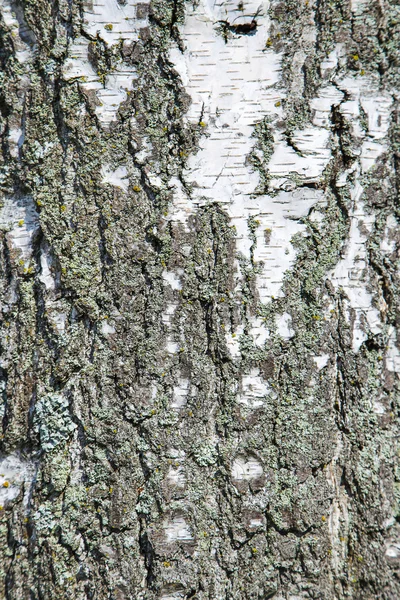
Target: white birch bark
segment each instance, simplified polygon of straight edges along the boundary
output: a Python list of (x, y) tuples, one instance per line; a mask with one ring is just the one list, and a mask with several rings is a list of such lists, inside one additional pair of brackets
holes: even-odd
[(395, 1), (328, 2), (324, 0), (249, 2), (98, 0), (69, 2), (0, 0), (1, 51), (0, 378), (2, 427), (0, 471), (1, 596), (8, 600), (89, 599), (163, 599), (394, 599), (399, 596), (398, 413), (400, 358), (398, 343), (398, 188), (399, 133), (398, 114), (400, 13)]

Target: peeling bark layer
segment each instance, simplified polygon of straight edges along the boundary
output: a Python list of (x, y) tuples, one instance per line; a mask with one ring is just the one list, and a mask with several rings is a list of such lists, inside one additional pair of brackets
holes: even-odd
[(101, 0), (0, 0), (0, 310), (0, 414), (2, 421), (0, 457), (0, 597), (9, 600), (114, 600), (377, 599), (394, 600), (400, 597), (399, 395), (400, 347), (397, 337), (399, 313), (399, 162), (400, 4), (394, 0), (322, 0), (242, 2)]

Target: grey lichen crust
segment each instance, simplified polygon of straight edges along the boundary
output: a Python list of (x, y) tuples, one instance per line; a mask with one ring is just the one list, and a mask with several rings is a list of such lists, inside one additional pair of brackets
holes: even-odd
[[(198, 202), (189, 164), (211, 131), (202, 113), (196, 123), (186, 118), (192, 100), (170, 51), (187, 52), (182, 32), (188, 10), (195, 15), (199, 5), (179, 1), (153, 0), (152, 4), (106, 0), (111, 16), (94, 30), (90, 23), (98, 1), (0, 0), (0, 131), (1, 135), (0, 290), (0, 415), (2, 419), (0, 470), (0, 597), (9, 600), (128, 600), (364, 599), (394, 600), (400, 596), (399, 352), (396, 337), (399, 314), (399, 166), (400, 6), (394, 1), (368, 2), (284, 1), (262, 7), (270, 22), (265, 50), (282, 57), (280, 120), (265, 115), (255, 123), (247, 166), (260, 175), (253, 196), (279, 194), (273, 183), (274, 132), (300, 157), (295, 134), (313, 123), (313, 100), (329, 82), (340, 98), (328, 109), (331, 156), (317, 184), (290, 172), (285, 185), (292, 190), (313, 189), (325, 199), (297, 220), (304, 228), (287, 241), (295, 250), (293, 262), (283, 275), (281, 294), (261, 302), (258, 282), (263, 266), (256, 256), (257, 244), (268, 246), (274, 233), (251, 214), (246, 221), (249, 255), (237, 252), (237, 232), (226, 205), (218, 200)], [(358, 172), (363, 135), (370, 125), (360, 100), (357, 124), (350, 113), (348, 93), (340, 83), (346, 76), (369, 77), (374, 87), (392, 99), (386, 147), (366, 173)], [(356, 202), (352, 190), (360, 184), (365, 218), (356, 231), (366, 251), (360, 280), (380, 321), (375, 330), (351, 304), (348, 288), (332, 285), (333, 272), (350, 247)], [(186, 220), (172, 217), (179, 188), (191, 209)], [(346, 58), (330, 68), (322, 67), (339, 43)], [(252, 330), (257, 321), (269, 334), (256, 344)], [(141, 24), (136, 33), (116, 34), (132, 21)], [(120, 83), (127, 72), (134, 84), (122, 94)], [(81, 48), (85, 48), (88, 74), (83, 73)], [(362, 341), (354, 347), (353, 332), (361, 330)], [(112, 21), (125, 10), (127, 20)]]

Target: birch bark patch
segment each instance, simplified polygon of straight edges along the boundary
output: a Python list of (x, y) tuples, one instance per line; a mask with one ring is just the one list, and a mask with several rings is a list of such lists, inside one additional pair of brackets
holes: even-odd
[(255, 479), (259, 477), (263, 474), (263, 468), (260, 462), (254, 457), (238, 456), (234, 461), (232, 465), (231, 473), (234, 480), (239, 481), (247, 480), (249, 481)]
[(166, 479), (168, 484), (173, 487), (181, 489), (185, 487), (186, 480), (186, 476), (184, 470), (182, 466), (174, 467), (170, 466)]
[(32, 197), (26, 196), (21, 198), (3, 197), (3, 204), (0, 210), (0, 227), (8, 231), (11, 242), (13, 248), (20, 251), (23, 260), (27, 261), (31, 257), (32, 251), (32, 238), (38, 231), (39, 226), (38, 217)]
[[(362, 189), (358, 182), (352, 190), (352, 195), (354, 202), (350, 215), (351, 225), (349, 238), (344, 256), (337, 264), (331, 275), (331, 279), (335, 286), (339, 286), (346, 292), (351, 308), (355, 310), (356, 317), (353, 327), (353, 351), (358, 351), (361, 345), (368, 338), (368, 330), (375, 334), (381, 330), (381, 324), (379, 312), (372, 302), (372, 295), (367, 289), (368, 277), (366, 268), (367, 260), (366, 235), (362, 233), (360, 226), (361, 220), (365, 226), (372, 226), (374, 217), (366, 215), (361, 201)], [(364, 316), (366, 325), (362, 323)]]
[(295, 331), (291, 328), (292, 319), (291, 315), (285, 312), (283, 315), (276, 317), (277, 329), (278, 334), (284, 339), (287, 340), (291, 339), (295, 335)]
[(328, 363), (330, 356), (327, 354), (323, 354), (319, 356), (314, 356), (313, 359), (318, 369), (319, 370), (323, 369)]
[(129, 186), (129, 179), (128, 172), (126, 166), (119, 166), (117, 169), (113, 170), (107, 165), (102, 167), (102, 173), (103, 177), (102, 182), (104, 183), (108, 183), (112, 185), (125, 191), (126, 192)]
[(26, 482), (28, 485), (25, 491), (25, 498), (24, 503), (26, 504), (27, 498), (29, 493), (29, 489), (33, 481), (35, 469), (34, 463), (25, 460), (16, 453), (0, 458), (0, 505), (2, 508), (7, 505), (7, 503), (13, 500), (19, 495), (22, 485)]
[(173, 391), (173, 396), (171, 404), (171, 408), (178, 409), (182, 408), (186, 403), (189, 389), (189, 380), (181, 377), (178, 381), (178, 385), (174, 386)]
[[(88, 50), (88, 38), (82, 36), (75, 39), (69, 50), (69, 59), (64, 68), (64, 75), (67, 80), (78, 79), (85, 90), (93, 90), (97, 97), (98, 101), (95, 111), (102, 124), (106, 126), (115, 120), (118, 109), (122, 102), (126, 100), (128, 92), (132, 90), (132, 85), (136, 77), (136, 69), (130, 64), (119, 58), (110, 72), (103, 74), (96, 73), (89, 59)], [(124, 3), (120, 3), (116, 0), (95, 0), (91, 3), (85, 3), (83, 11), (83, 29), (87, 35), (95, 39), (97, 35), (111, 48), (126, 40), (130, 43), (139, 39), (140, 30), (148, 25), (147, 11), (138, 11), (138, 6), (143, 7), (145, 4), (130, 0)]]
[(180, 515), (176, 515), (172, 520), (168, 521), (164, 524), (164, 530), (167, 542), (169, 543), (179, 541), (189, 541), (194, 540), (190, 529), (184, 517)]
[(47, 290), (54, 290), (56, 286), (56, 283), (52, 273), (51, 269), (53, 262), (52, 258), (50, 254), (48, 246), (42, 242), (40, 250), (40, 262), (41, 272), (39, 276), (40, 281), (42, 282)]
[(264, 404), (265, 397), (270, 391), (270, 387), (267, 382), (265, 382), (260, 374), (259, 369), (253, 369), (247, 374), (242, 376), (242, 391), (238, 398), (239, 403), (252, 408), (256, 408)]
[[(252, 241), (247, 225), (248, 217), (257, 215), (263, 227), (272, 229), (271, 243), (266, 247), (262, 230), (258, 236), (254, 254), (256, 260), (265, 264), (258, 278), (258, 289), (261, 302), (266, 302), (279, 293), (285, 271), (293, 264), (295, 252), (290, 243), (291, 236), (306, 229), (293, 219), (307, 213), (311, 207), (322, 198), (323, 194), (314, 190), (282, 192), (276, 197), (262, 196), (252, 197), (259, 183), (259, 175), (247, 165), (247, 159), (255, 143), (253, 135), (255, 125), (268, 114), (273, 121), (282, 118), (281, 100), (285, 92), (280, 85), (282, 55), (266, 48), (269, 35), (268, 3), (251, 1), (246, 5), (246, 13), (255, 14), (260, 7), (256, 36), (235, 36), (226, 43), (216, 30), (215, 23), (221, 20), (234, 20), (238, 17), (237, 3), (227, 2), (222, 6), (201, 0), (194, 11), (189, 10), (181, 32), (186, 49), (183, 53), (177, 48), (171, 50), (170, 59), (179, 73), (192, 101), (187, 117), (190, 122), (198, 124), (200, 116), (206, 126), (206, 135), (200, 141), (200, 151), (189, 157), (184, 179), (195, 187), (185, 204), (201, 205), (211, 200), (225, 204), (237, 233), (237, 250), (249, 257)], [(299, 148), (298, 152), (288, 145), (283, 135), (275, 127), (273, 153), (268, 166), (272, 187), (280, 191), (282, 184), (294, 187), (290, 179), (291, 172), (308, 182), (319, 180), (331, 156), (329, 145), (330, 127), (325, 124), (294, 132), (294, 139)], [(332, 93), (332, 102), (337, 102), (342, 93)]]

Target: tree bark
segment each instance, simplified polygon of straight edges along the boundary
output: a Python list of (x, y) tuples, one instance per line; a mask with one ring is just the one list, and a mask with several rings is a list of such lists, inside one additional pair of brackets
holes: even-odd
[(163, 0), (0, 0), (1, 36), (0, 382), (2, 427), (0, 465), (0, 597), (9, 600), (96, 600), (395, 599), (400, 598), (399, 343), (399, 161), (400, 3), (396, 0), (286, 0), (231, 2)]

